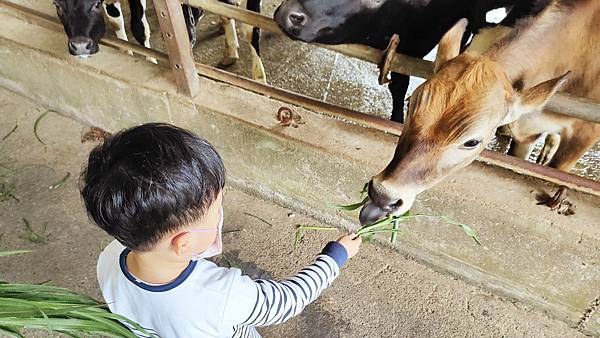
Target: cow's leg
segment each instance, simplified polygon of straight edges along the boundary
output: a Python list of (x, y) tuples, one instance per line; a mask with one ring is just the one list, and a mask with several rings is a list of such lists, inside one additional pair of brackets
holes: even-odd
[[(103, 5), (109, 24), (114, 30), (118, 38), (125, 41), (128, 41), (127, 35), (126, 33), (124, 20), (123, 13), (121, 9), (121, 5), (119, 1), (112, 3), (108, 4), (104, 2)], [(125, 49), (124, 51), (133, 56), (133, 51)]]
[(536, 134), (529, 137), (530, 138), (525, 138), (520, 140), (513, 138), (508, 151), (508, 154), (515, 157), (520, 158), (524, 160), (528, 160), (534, 148), (537, 139), (542, 134)]
[(391, 118), (391, 120), (396, 122), (403, 123), (404, 119), (404, 104), (406, 93), (408, 89), (410, 79), (411, 78), (407, 75), (391, 72), (391, 81), (388, 87), (391, 93), (393, 101), (393, 108)]
[(519, 120), (511, 124), (510, 127), (513, 137), (508, 151), (508, 155), (523, 159), (524, 160), (528, 160), (533, 150), (537, 139), (546, 131), (537, 127), (534, 125), (525, 124), (529, 121)]
[[(146, 0), (129, 0), (131, 15), (131, 29), (136, 40), (143, 46), (150, 49), (150, 28), (147, 20), (146, 13)], [(157, 59), (150, 57), (146, 57), (147, 60), (151, 62), (157, 64)]]
[[(223, 59), (221, 60), (221, 64), (227, 66), (232, 64), (236, 62), (239, 58), (238, 50), (239, 48), (239, 43), (236, 31), (235, 20), (224, 17), (221, 17), (221, 23), (224, 30), (225, 36), (226, 47)], [(238, 0), (218, 0), (220, 1), (235, 6), (239, 6)]]
[(225, 33), (225, 37), (226, 47), (224, 56), (221, 62), (222, 65), (230, 65), (236, 62), (239, 58), (238, 50), (239, 46), (239, 42), (237, 37), (235, 25), (235, 20), (223, 17), (221, 17), (221, 22)]
[(572, 128), (563, 130), (560, 136), (560, 143), (554, 155), (550, 161), (548, 166), (564, 171), (569, 171), (584, 154), (588, 150), (600, 139), (600, 125), (580, 120), (574, 123)]
[(516, 121), (509, 124), (508, 127), (513, 137), (511, 145), (507, 154), (526, 160), (528, 160), (537, 140), (542, 134), (547, 133), (551, 134), (560, 132), (561, 128), (553, 119), (551, 114), (549, 115), (542, 112), (527, 115)]
[[(249, 42), (250, 46), (252, 62), (252, 79), (266, 83), (266, 76), (264, 66), (260, 57), (260, 35), (261, 33), (260, 28), (251, 26), (246, 24), (243, 24), (244, 35)], [(261, 0), (247, 0), (247, 9), (255, 12), (260, 14)]]
[(546, 137), (543, 147), (541, 150), (536, 162), (541, 165), (548, 165), (551, 160), (554, 156), (559, 147), (561, 138), (559, 134), (548, 133)]
[[(588, 150), (600, 139), (600, 125), (587, 122), (581, 120), (574, 123), (572, 128), (563, 130), (560, 143), (556, 152), (550, 161), (548, 166), (564, 171), (570, 171), (575, 164), (584, 154)], [(553, 210), (559, 208), (566, 195), (566, 187), (561, 187), (554, 196), (541, 203), (546, 205)]]

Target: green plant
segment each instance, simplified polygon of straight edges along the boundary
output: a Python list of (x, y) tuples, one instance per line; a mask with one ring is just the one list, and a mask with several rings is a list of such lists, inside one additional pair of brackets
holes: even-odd
[(42, 140), (38, 134), (38, 128), (40, 121), (51, 111), (46, 111), (38, 116), (38, 117), (34, 122), (33, 131), (34, 135), (36, 138), (41, 144), (45, 145), (45, 144)]
[(54, 190), (58, 189), (64, 185), (68, 180), (70, 176), (70, 174), (68, 171), (67, 174), (59, 181), (53, 184), (48, 187), (50, 190)]
[[(19, 284), (0, 282), (0, 335), (11, 337), (24, 337), (20, 330), (27, 329), (36, 329), (62, 333), (72, 337), (89, 336), (120, 337), (133, 338), (138, 337), (127, 328), (129, 327), (147, 336), (154, 336), (136, 323), (122, 316), (111, 313), (105, 304), (99, 302), (87, 296), (78, 294), (67, 289), (46, 285)], [(0, 252), (0, 257), (30, 252), (26, 250)]]
[(22, 218), (23, 224), (24, 222), (25, 235), (24, 235), (20, 237), (32, 243), (43, 244), (47, 243), (46, 242), (47, 235), (45, 234), (46, 230), (46, 225), (45, 223), (41, 234), (38, 233), (34, 231), (30, 223), (26, 218)]
[[(472, 228), (465, 224), (454, 220), (446, 216), (442, 215), (413, 214), (409, 211), (399, 216), (390, 215), (373, 223), (365, 225), (360, 228), (356, 231), (357, 235), (368, 238), (378, 233), (390, 233), (390, 243), (396, 243), (398, 233), (401, 233), (400, 224), (414, 218), (421, 217), (434, 218), (442, 220), (449, 224), (457, 225), (464, 231), (466, 235), (473, 239), (477, 244), (481, 245), (476, 233)], [(302, 232), (311, 230), (320, 231), (334, 231), (338, 228), (297, 225), (295, 236), (294, 245), (296, 248), (300, 241)], [(338, 210), (347, 211), (354, 211), (365, 205), (369, 201), (369, 197), (364, 197), (361, 202), (347, 205), (340, 205), (332, 204), (329, 206)], [(361, 192), (361, 198), (367, 191), (368, 185), (366, 183)]]
[(4, 202), (12, 199), (16, 201), (16, 202), (20, 202), (20, 199), (14, 194), (16, 193), (15, 188), (13, 185), (6, 183), (0, 183), (0, 202)]

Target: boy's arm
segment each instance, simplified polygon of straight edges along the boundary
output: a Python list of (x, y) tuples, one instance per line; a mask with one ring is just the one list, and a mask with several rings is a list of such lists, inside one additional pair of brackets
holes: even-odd
[(234, 325), (263, 326), (283, 323), (301, 312), (304, 307), (316, 299), (325, 288), (329, 286), (339, 274), (340, 269), (348, 259), (348, 254), (343, 245), (337, 242), (330, 242), (317, 257), (315, 261), (294, 276), (281, 282), (270, 280), (253, 280), (246, 276), (237, 275), (233, 280), (225, 312), (225, 320)]

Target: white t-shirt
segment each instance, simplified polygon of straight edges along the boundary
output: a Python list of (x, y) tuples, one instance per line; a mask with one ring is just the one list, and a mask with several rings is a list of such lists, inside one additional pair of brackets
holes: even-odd
[(124, 316), (138, 323), (149, 331), (163, 338), (238, 337), (260, 337), (255, 327), (282, 323), (301, 312), (306, 305), (315, 300), (322, 291), (338, 276), (340, 267), (347, 261), (347, 253), (344, 247), (336, 242), (330, 242), (313, 263), (291, 278), (281, 282), (266, 280), (254, 280), (242, 275), (240, 269), (230, 268), (222, 268), (207, 260), (191, 261), (187, 268), (172, 282), (162, 285), (152, 285), (139, 280), (127, 270), (126, 259), (129, 250), (114, 239), (100, 255), (97, 266), (98, 279), (103, 296), (111, 311)]

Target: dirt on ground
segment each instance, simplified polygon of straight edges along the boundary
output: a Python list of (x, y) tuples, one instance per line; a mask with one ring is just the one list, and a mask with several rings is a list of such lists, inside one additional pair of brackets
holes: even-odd
[[(87, 219), (78, 192), (78, 176), (95, 141), (82, 142), (82, 137), (89, 139), (89, 128), (52, 112), (38, 119), (47, 109), (0, 88), (0, 218), (0, 250), (31, 249), (34, 253), (0, 259), (0, 280), (31, 283), (45, 282), (82, 292), (101, 299), (96, 279), (95, 265), (98, 254), (112, 240)], [(282, 325), (260, 329), (265, 337), (583, 337), (580, 332), (521, 303), (497, 296), (453, 277), (439, 273), (393, 250), (366, 242), (358, 255), (349, 262), (333, 285), (299, 316)], [(251, 277), (282, 279), (293, 274), (310, 262), (327, 242), (340, 236), (343, 232), (305, 233), (298, 248), (293, 247), (295, 224), (322, 225), (312, 219), (229, 187), (225, 191), (224, 253), (215, 260), (221, 265), (238, 267)], [(31, 336), (55, 336), (41, 332)]]

